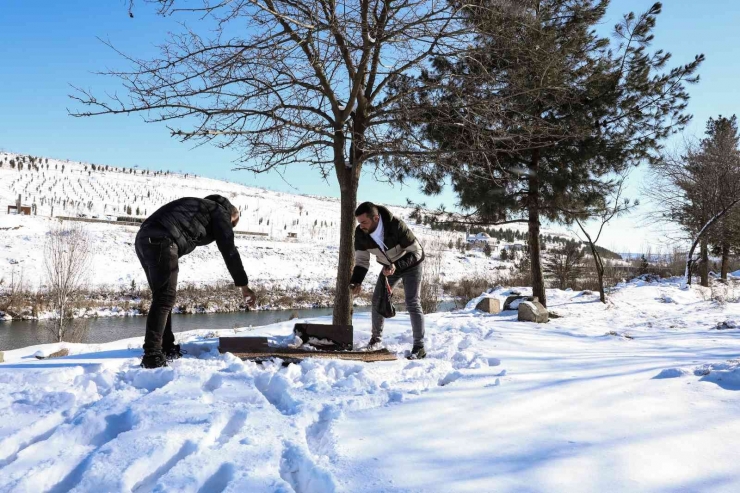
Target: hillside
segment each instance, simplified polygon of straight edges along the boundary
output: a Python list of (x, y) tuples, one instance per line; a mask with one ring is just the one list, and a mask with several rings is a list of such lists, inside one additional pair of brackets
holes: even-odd
[[(43, 285), (43, 245), (46, 232), (54, 225), (60, 216), (103, 220), (126, 216), (144, 217), (171, 200), (185, 196), (202, 197), (216, 193), (226, 196), (243, 214), (236, 231), (258, 233), (263, 236), (237, 235), (237, 243), (250, 279), (263, 284), (312, 290), (333, 287), (337, 265), (339, 203), (337, 199), (276, 192), (215, 179), (150, 170), (114, 168), (102, 165), (0, 152), (0, 229), (3, 233), (0, 243), (0, 278), (6, 284), (20, 276), (32, 288)], [(499, 261), (498, 252), (502, 247), (525, 243), (520, 232), (513, 241), (498, 244), (490, 258), (477, 249), (463, 253), (449, 246), (465, 240), (465, 233), (458, 231), (438, 231), (411, 219), (413, 208), (390, 205), (391, 210), (409, 223), (431, 256), (438, 256), (441, 281), (454, 281), (509, 268), (513, 263)], [(84, 224), (95, 244), (95, 256), (90, 277), (92, 287), (116, 290), (133, 285), (144, 286), (146, 281), (133, 249), (133, 241), (138, 227), (95, 222)], [(229, 281), (228, 273), (214, 244), (198, 249), (181, 260), (180, 282), (201, 285)], [(31, 206), (32, 216), (7, 215), (7, 206), (14, 206), (19, 195), (23, 206)], [(379, 271), (378, 265), (373, 265), (371, 275)], [(547, 230), (544, 234), (558, 234)]]

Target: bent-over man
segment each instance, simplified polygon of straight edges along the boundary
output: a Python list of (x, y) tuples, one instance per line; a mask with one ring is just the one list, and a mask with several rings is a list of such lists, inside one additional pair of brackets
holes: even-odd
[(217, 195), (210, 195), (203, 199), (190, 197), (178, 199), (163, 206), (144, 221), (136, 237), (135, 245), (136, 253), (145, 271), (148, 283), (152, 293), (152, 303), (147, 317), (143, 356), (141, 366), (148, 369), (167, 366), (166, 361), (182, 357), (180, 346), (176, 345), (171, 322), (171, 311), (175, 304), (177, 280), (179, 270), (178, 259), (190, 253), (198, 246), (206, 245), (215, 241), (236, 286), (240, 288), (249, 306), (253, 306), (256, 299), (254, 292), (248, 287), (248, 279), (234, 243), (234, 229), (239, 219), (239, 210), (224, 197)]
[(385, 318), (379, 313), (377, 308), (386, 286), (386, 277), (391, 289), (403, 279), (406, 306), (410, 316), (413, 334), (413, 345), (409, 359), (420, 359), (425, 357), (424, 340), (425, 331), (423, 314), (420, 298), (424, 254), (422, 246), (405, 223), (384, 207), (365, 201), (357, 207), (355, 214), (358, 224), (355, 233), (355, 265), (351, 279), (350, 289), (355, 296), (361, 292), (361, 285), (368, 271), (371, 253), (383, 267), (375, 286), (372, 301), (372, 336), (368, 344), (368, 350), (380, 349), (382, 342), (382, 335)]

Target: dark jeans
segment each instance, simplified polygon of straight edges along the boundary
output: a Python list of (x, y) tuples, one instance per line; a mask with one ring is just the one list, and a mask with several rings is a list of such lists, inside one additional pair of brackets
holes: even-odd
[(144, 347), (145, 352), (165, 349), (173, 346), (175, 340), (171, 324), (171, 311), (175, 304), (177, 280), (179, 271), (177, 247), (169, 237), (149, 237), (144, 229), (137, 234), (135, 245), (136, 253), (145, 271), (148, 283), (152, 293), (152, 303), (147, 317)]
[[(388, 276), (388, 281), (392, 289), (402, 278), (404, 284), (405, 302), (407, 310), (409, 313), (413, 334), (414, 346), (424, 346), (425, 326), (424, 316), (421, 305), (420, 296), (420, 292), (423, 270), (423, 263), (420, 263), (402, 273)], [(385, 318), (374, 308), (378, 306), (380, 297), (385, 288), (385, 277), (381, 272), (377, 281), (373, 295), (372, 326), (372, 335), (381, 339)]]

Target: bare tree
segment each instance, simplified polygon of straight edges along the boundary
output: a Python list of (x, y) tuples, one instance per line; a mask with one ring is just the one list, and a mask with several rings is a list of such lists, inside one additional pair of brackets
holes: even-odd
[(89, 279), (92, 256), (92, 248), (93, 244), (87, 232), (80, 223), (68, 223), (50, 228), (44, 246), (44, 263), (46, 274), (46, 279), (50, 296), (50, 304), (55, 314), (53, 321), (49, 328), (56, 341), (80, 342), (84, 334), (85, 325), (73, 322), (72, 303), (83, 291)]
[(545, 262), (545, 272), (552, 275), (556, 280), (559, 289), (564, 289), (577, 280), (581, 270), (584, 256), (584, 250), (578, 242), (572, 241), (562, 246), (551, 251)]
[(72, 112), (76, 116), (144, 112), (148, 121), (165, 122), (181, 121), (183, 127), (171, 128), (174, 137), (242, 150), (241, 163), (237, 168), (259, 173), (274, 170), (282, 173), (288, 164), (302, 164), (316, 168), (326, 180), (333, 172), (340, 187), (341, 208), (339, 261), (333, 322), (345, 324), (351, 321), (351, 301), (348, 286), (353, 263), (354, 217), (359, 179), (364, 163), (378, 166), (386, 157), (403, 150), (406, 142), (388, 127), (396, 116), (394, 102), (406, 94), (402, 91), (389, 96), (389, 87), (397, 87), (404, 72), (417, 70), (434, 54), (453, 51), (456, 37), (468, 34), (455, 28), (456, 3), (433, 0), (309, 0), (298, 2), (287, 0), (240, 0), (225, 2), (197, 1), (192, 8), (176, 0), (154, 0), (161, 14), (191, 16), (201, 32), (189, 28), (170, 36), (161, 47), (161, 56), (149, 61), (126, 56), (133, 67), (131, 71), (105, 73), (120, 78), (129, 96), (100, 99), (80, 88), (72, 97), (91, 110)]
[[(574, 221), (578, 226), (585, 238), (589, 246), (595, 265), (599, 285), (600, 299), (601, 303), (606, 303), (604, 281), (605, 265), (597, 244), (606, 225), (613, 219), (639, 205), (639, 201), (632, 201), (622, 196), (626, 174), (621, 176), (611, 198), (606, 199), (582, 214), (573, 214)], [(583, 217), (595, 219), (598, 226), (597, 232), (593, 237), (586, 228)]]
[[(0, 311), (6, 312), (12, 317), (19, 316), (23, 305), (23, 301), (28, 290), (27, 282), (25, 281), (22, 268), (17, 273), (15, 267), (11, 271), (10, 281), (0, 303)], [(0, 279), (0, 286), (4, 285), (5, 279)]]
[(439, 242), (433, 242), (434, 244), (427, 249), (420, 294), (422, 308), (424, 313), (434, 313), (438, 310), (441, 299), (441, 275), (442, 257), (443, 253), (442, 249), (443, 245)]

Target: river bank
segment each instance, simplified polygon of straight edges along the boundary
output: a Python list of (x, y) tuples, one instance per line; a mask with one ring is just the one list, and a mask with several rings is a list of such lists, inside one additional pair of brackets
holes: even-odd
[[(125, 317), (147, 315), (151, 302), (150, 290), (139, 290), (134, 288), (127, 291), (99, 289), (82, 293), (69, 302), (70, 309), (67, 315), (73, 318)], [(208, 314), (245, 312), (247, 308), (237, 289), (232, 285), (223, 284), (195, 286), (191, 283), (178, 289), (176, 304), (172, 312), (176, 314)], [(334, 289), (317, 289), (313, 290), (291, 289), (256, 284), (253, 288), (257, 296), (257, 307), (250, 311), (271, 311), (328, 308), (333, 307)], [(21, 291), (6, 290), (0, 293), (0, 320), (10, 321), (25, 320), (45, 320), (57, 316), (51, 306), (51, 298), (48, 292), (27, 290)], [(371, 293), (366, 291), (355, 299), (355, 306), (366, 306), (370, 304)]]

